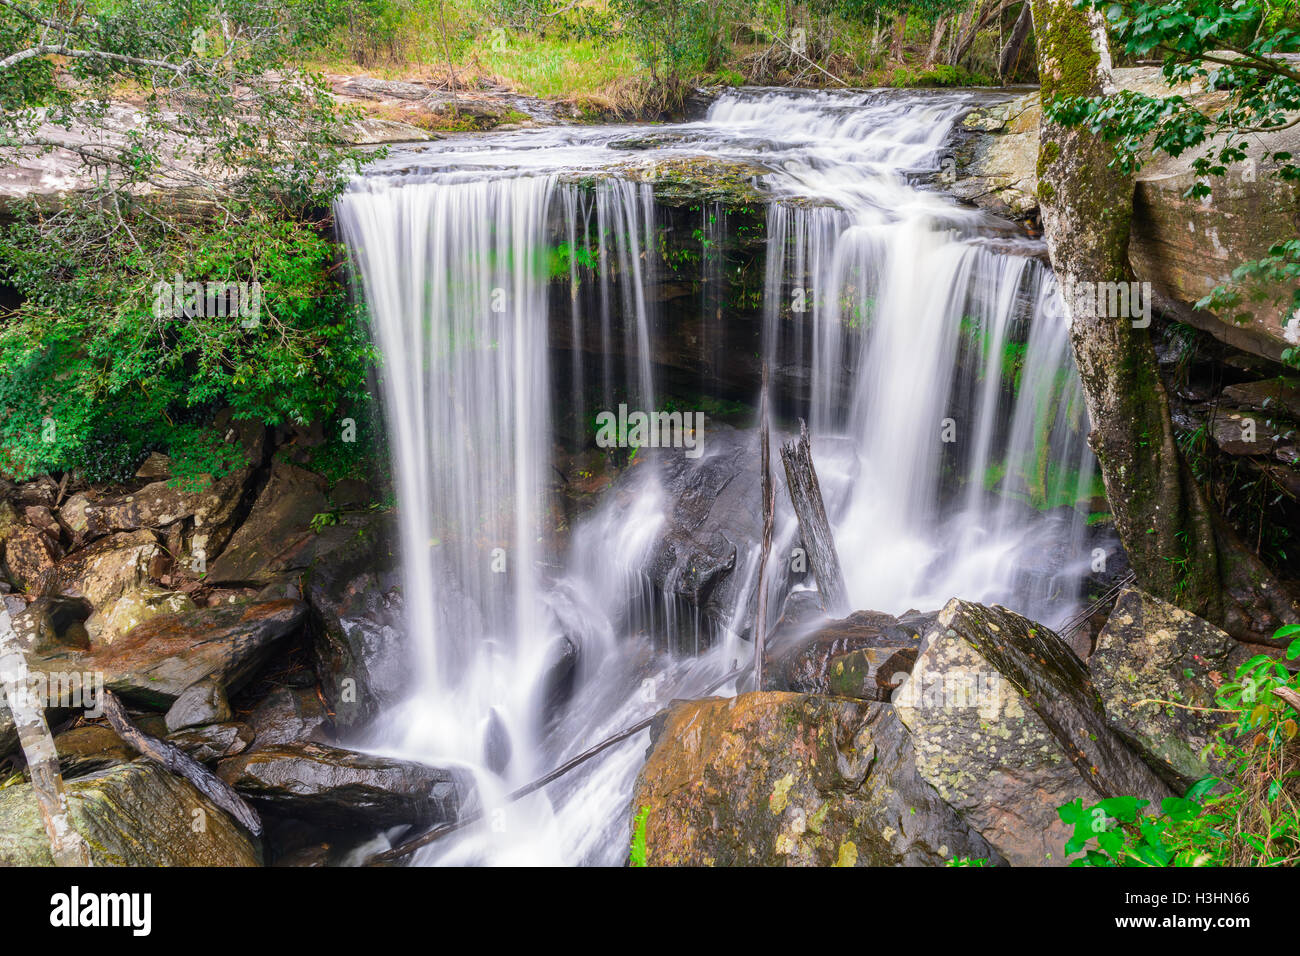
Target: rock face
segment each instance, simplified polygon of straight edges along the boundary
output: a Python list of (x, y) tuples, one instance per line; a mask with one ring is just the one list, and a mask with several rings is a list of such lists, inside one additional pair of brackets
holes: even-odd
[[(1127, 588), (1120, 595), (1101, 634), (1090, 665), (1111, 726), (1135, 745), (1180, 792), (1216, 769), (1200, 755), (1223, 716), (1185, 707), (1215, 707), (1213, 673), (1229, 677), (1248, 652), (1224, 632), (1201, 618), (1135, 588)], [(1141, 701), (1168, 701), (1187, 706), (1164, 706)]]
[(773, 637), (772, 650), (765, 672), (765, 689), (790, 691), (869, 700), (889, 700), (900, 674), (911, 674), (922, 636), (932, 617), (916, 616), (903, 620), (879, 612), (859, 611), (844, 619), (829, 622), (805, 637), (784, 639), (779, 627)]
[[(67, 782), (70, 819), (74, 828), (87, 840), (95, 866), (261, 866), (261, 848), (228, 817), (204, 799), (190, 783), (145, 760), (122, 765)], [(0, 789), (0, 866), (53, 866), (37, 802), (29, 784)]]
[(646, 806), (645, 833), (648, 865), (940, 865), (955, 855), (1001, 862), (995, 850), (940, 799), (934, 788), (917, 774), (911, 741), (890, 705), (794, 694), (766, 692), (673, 704), (652, 729), (655, 745), (638, 780), (632, 805), (633, 817)]
[[(607, 496), (613, 510), (603, 516), (612, 526), (647, 520), (631, 511), (637, 504), (661, 493), (663, 518), (645, 548), (639, 567), (659, 596), (677, 605), (680, 633), (673, 636), (679, 649), (694, 653), (696, 636), (702, 645), (721, 628), (734, 625), (741, 634), (752, 626), (755, 570), (762, 529), (759, 491), (752, 465), (758, 453), (758, 430), (742, 430), (708, 421), (703, 456), (688, 459), (682, 449), (650, 449), (617, 480)], [(828, 455), (839, 455), (844, 447), (829, 439), (819, 441), (818, 462), (824, 467)], [(778, 490), (778, 511), (790, 508), (784, 491)], [(826, 483), (827, 509), (833, 513), (839, 502), (833, 498)], [(731, 621), (733, 608), (742, 607), (737, 621)], [(697, 636), (693, 628), (698, 617), (702, 634)], [(773, 593), (781, 593), (782, 581), (776, 581)], [(779, 470), (774, 479), (780, 484), (785, 479)], [(789, 572), (787, 561), (776, 566)]]
[(1016, 218), (1031, 215), (1037, 208), (1038, 125), (1041, 113), (1038, 104), (1038, 95), (1034, 93), (1005, 103), (987, 107), (969, 115), (964, 122), (965, 129), (991, 134), (975, 138), (967, 174), (953, 185), (953, 192), (959, 198), (974, 202), (1000, 215)]
[(89, 654), (45, 659), (42, 669), (53, 670), (70, 665), (83, 670), (103, 672), (106, 687), (130, 700), (158, 708), (168, 708), (189, 686), (209, 677), (227, 691), (235, 690), (264, 661), (276, 642), (302, 624), (307, 608), (302, 602), (285, 600), (247, 604), (235, 604), (152, 618), (106, 648)]
[(384, 516), (350, 516), (320, 534), (306, 577), (305, 595), (312, 609), (314, 656), (323, 691), (339, 730), (362, 727), (387, 704), (399, 700), (409, 685), (410, 675), (404, 634), (404, 614), (391, 531)]
[(216, 583), (268, 583), (281, 571), (303, 566), (293, 562), (293, 556), (315, 536), (310, 529), (312, 516), (330, 510), (325, 484), (319, 476), (278, 459), (273, 465), (270, 478), (243, 524), (235, 532), (217, 559), (209, 563), (207, 580)]
[(738, 550), (748, 554), (761, 538), (761, 514), (757, 483), (745, 480), (757, 452), (756, 435), (719, 427), (708, 432), (705, 456), (690, 460), (680, 449), (662, 449), (637, 468), (648, 469), (644, 475), (628, 474), (632, 480), (650, 478), (649, 469), (654, 467), (664, 492), (667, 521), (645, 562), (644, 570), (658, 590), (687, 604), (718, 625), (725, 624), (740, 584), (736, 574)]
[(939, 614), (935, 628), (925, 635), (913, 675), (893, 693), (894, 706), (915, 741), (917, 770), (957, 812), (1013, 865), (1063, 864), (1061, 850), (1070, 832), (1056, 814), (1057, 807), (1079, 797), (1091, 804), (1102, 797), (1129, 794), (1158, 801), (1171, 791), (1106, 723), (1102, 703), (1082, 662), (1055, 632), (1002, 608), (989, 608), (954, 599)]
[(314, 743), (279, 744), (251, 751), (218, 764), (218, 775), (244, 795), (289, 815), (331, 827), (371, 826), (376, 827), (405, 824), (426, 825), (451, 821), (456, 817), (466, 786), (451, 771), (393, 758), (375, 756)]

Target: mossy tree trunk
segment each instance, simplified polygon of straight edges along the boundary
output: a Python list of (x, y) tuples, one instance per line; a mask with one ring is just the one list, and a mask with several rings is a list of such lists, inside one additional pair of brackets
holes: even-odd
[[(1105, 141), (1084, 129), (1066, 129), (1048, 121), (1045, 115), (1040, 131), (1039, 198), (1053, 267), (1062, 286), (1073, 348), (1092, 425), (1090, 444), (1096, 453), (1119, 534), (1140, 584), (1149, 591), (1210, 620), (1239, 637), (1256, 640), (1267, 638), (1279, 623), (1300, 621), (1296, 606), (1256, 556), (1250, 553), (1212, 510), (1178, 450), (1171, 422), (1168, 396), (1160, 380), (1149, 330), (1128, 316), (1110, 316), (1096, 292), (1103, 283), (1128, 283), (1133, 277), (1127, 256), (1134, 188), (1131, 178), (1107, 166), (1113, 154)], [(1111, 91), (1111, 67), (1104, 22), (1098, 12), (1075, 9), (1071, 0), (1032, 0), (1042, 98), (1045, 105), (1056, 96), (1095, 96)]]

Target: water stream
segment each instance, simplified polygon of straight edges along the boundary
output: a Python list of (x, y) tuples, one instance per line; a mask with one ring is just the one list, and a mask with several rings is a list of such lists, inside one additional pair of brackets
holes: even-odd
[[(1007, 242), (1012, 230), (930, 186), (955, 122), (977, 102), (973, 93), (800, 93), (754, 90), (727, 94), (699, 122), (665, 127), (560, 127), (462, 137), (396, 152), (355, 181), (336, 206), (341, 233), (351, 249), (383, 362), (383, 394), (398, 495), (410, 656), (417, 692), (374, 727), (371, 747), (473, 772), (486, 822), (423, 851), (416, 863), (621, 863), (626, 854), (628, 800), (649, 738), (643, 733), (527, 800), (503, 806), (503, 795), (676, 697), (696, 696), (751, 653), (743, 632), (758, 559), (752, 547), (737, 554), (735, 607), (711, 625), (652, 585), (642, 570), (672, 504), (652, 474), (616, 503), (601, 504), (565, 535), (557, 533), (553, 464), (558, 441), (581, 439), (582, 424), (598, 409), (655, 408), (663, 386), (652, 345), (676, 317), (649, 293), (661, 264), (651, 165), (698, 155), (754, 165), (767, 197), (760, 348), (766, 361), (808, 384), (794, 411), (808, 420), (853, 606), (896, 613), (937, 608), (953, 596), (1008, 605), (1052, 624), (1074, 610), (1086, 561), (1085, 523), (1094, 470), (1054, 282), (1033, 242)], [(720, 272), (705, 257), (700, 309), (725, 321)], [(698, 635), (689, 652), (667, 653), (655, 635), (684, 629)], [(555, 679), (576, 652), (578, 662), (567, 706), (557, 706)], [(704, 248), (725, 238), (726, 222), (705, 214), (699, 234)], [(777, 554), (796, 543), (794, 521), (782, 512)], [(583, 361), (581, 341), (600, 341), (598, 362)], [(570, 290), (557, 315), (556, 282)]]

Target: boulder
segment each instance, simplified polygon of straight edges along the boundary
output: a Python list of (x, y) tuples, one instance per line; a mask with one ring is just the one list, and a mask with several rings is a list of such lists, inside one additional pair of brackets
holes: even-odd
[(1250, 382), (1228, 385), (1219, 393), (1222, 402), (1246, 409), (1266, 412), (1273, 416), (1280, 414), (1300, 421), (1300, 379), (1279, 377)]
[(7, 576), (16, 586), (25, 590), (32, 590), (47, 572), (51, 570), (61, 555), (57, 541), (44, 532), (29, 526), (23, 526), (16, 529), (6, 537), (4, 544), (4, 563)]
[(71, 659), (49, 658), (39, 663), (40, 669), (55, 670), (70, 664), (81, 670), (102, 672), (106, 687), (128, 699), (153, 708), (167, 709), (189, 686), (210, 677), (228, 693), (239, 688), (267, 658), (277, 641), (294, 631), (305, 619), (306, 605), (293, 600), (227, 605), (156, 617), (143, 623), (111, 645)]
[[(86, 839), (94, 866), (261, 866), (261, 847), (220, 810), (211, 804), (187, 781), (150, 762), (140, 760), (66, 782), (70, 824)], [(53, 866), (37, 801), (29, 784), (0, 789), (0, 866)]]
[(233, 714), (222, 683), (212, 678), (206, 678), (196, 682), (181, 692), (166, 713), (165, 722), (167, 729), (173, 733), (184, 729), (227, 721)]
[(58, 543), (61, 537), (62, 530), (49, 507), (43, 504), (25, 505), (23, 509), (23, 515), (28, 525), (47, 536), (51, 542)]
[(60, 771), (65, 780), (96, 773), (116, 765), (130, 762), (140, 755), (123, 742), (112, 728), (104, 724), (82, 724), (58, 734), (53, 740), (58, 755)]
[(132, 532), (112, 534), (70, 554), (53, 567), (42, 583), (41, 593), (61, 593), (85, 597), (97, 611), (119, 599), (123, 595), (144, 585), (160, 570), (159, 562), (166, 558), (152, 531), (142, 529)]
[(331, 827), (418, 825), (425, 826), (455, 820), (466, 789), (464, 781), (452, 771), (394, 758), (371, 755), (310, 742), (300, 742), (255, 749), (218, 764), (218, 774), (243, 795), (284, 814)]
[(211, 583), (266, 584), (283, 571), (307, 566), (308, 557), (295, 564), (296, 556), (309, 545), (315, 536), (310, 527), (313, 516), (330, 510), (326, 483), (319, 476), (282, 460), (276, 460), (272, 466), (270, 479), (257, 498), (249, 515), (236, 531), (214, 562), (210, 550), (206, 580)]
[(262, 699), (247, 718), (254, 733), (253, 746), (259, 748), (275, 745), (308, 741), (327, 742), (333, 738), (333, 723), (323, 701), (315, 688), (278, 687)]
[(956, 856), (1003, 862), (995, 850), (944, 803), (933, 786), (918, 775), (912, 743), (890, 704), (773, 692), (673, 703), (652, 728), (653, 745), (636, 785), (632, 806), (633, 819), (648, 808), (644, 823), (648, 865), (827, 865), (852, 866), (941, 865)]
[(246, 724), (234, 720), (190, 728), (166, 735), (167, 739), (201, 763), (212, 764), (223, 758), (233, 756), (246, 750), (253, 742), (253, 730)]
[(940, 612), (935, 626), (923, 637), (915, 669), (893, 694), (893, 704), (915, 742), (917, 770), (957, 812), (1013, 865), (1065, 864), (1062, 848), (1071, 831), (1057, 816), (1057, 807), (1081, 797), (1088, 805), (1103, 797), (1130, 794), (1155, 801), (1171, 794), (1167, 786), (1107, 724), (1102, 703), (1083, 663), (1056, 633), (1004, 608), (983, 606), (955, 599)]
[(1187, 708), (1215, 708), (1215, 681), (1229, 678), (1249, 653), (1226, 633), (1199, 617), (1131, 586), (1121, 593), (1099, 637), (1090, 665), (1110, 725), (1135, 747), (1181, 792), (1205, 775), (1221, 770), (1201, 755), (1225, 715)]

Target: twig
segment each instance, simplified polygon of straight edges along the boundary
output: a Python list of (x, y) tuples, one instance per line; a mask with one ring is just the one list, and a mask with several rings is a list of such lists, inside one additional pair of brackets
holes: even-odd
[(1293, 690), (1287, 687), (1274, 687), (1272, 690), (1273, 694), (1284, 701), (1300, 714), (1300, 694)]
[(1202, 707), (1156, 698), (1145, 698), (1130, 704), (1132, 708), (1150, 704), (1176, 707), (1185, 710), (1212, 713), (1237, 713), (1235, 709), (1225, 708)]

